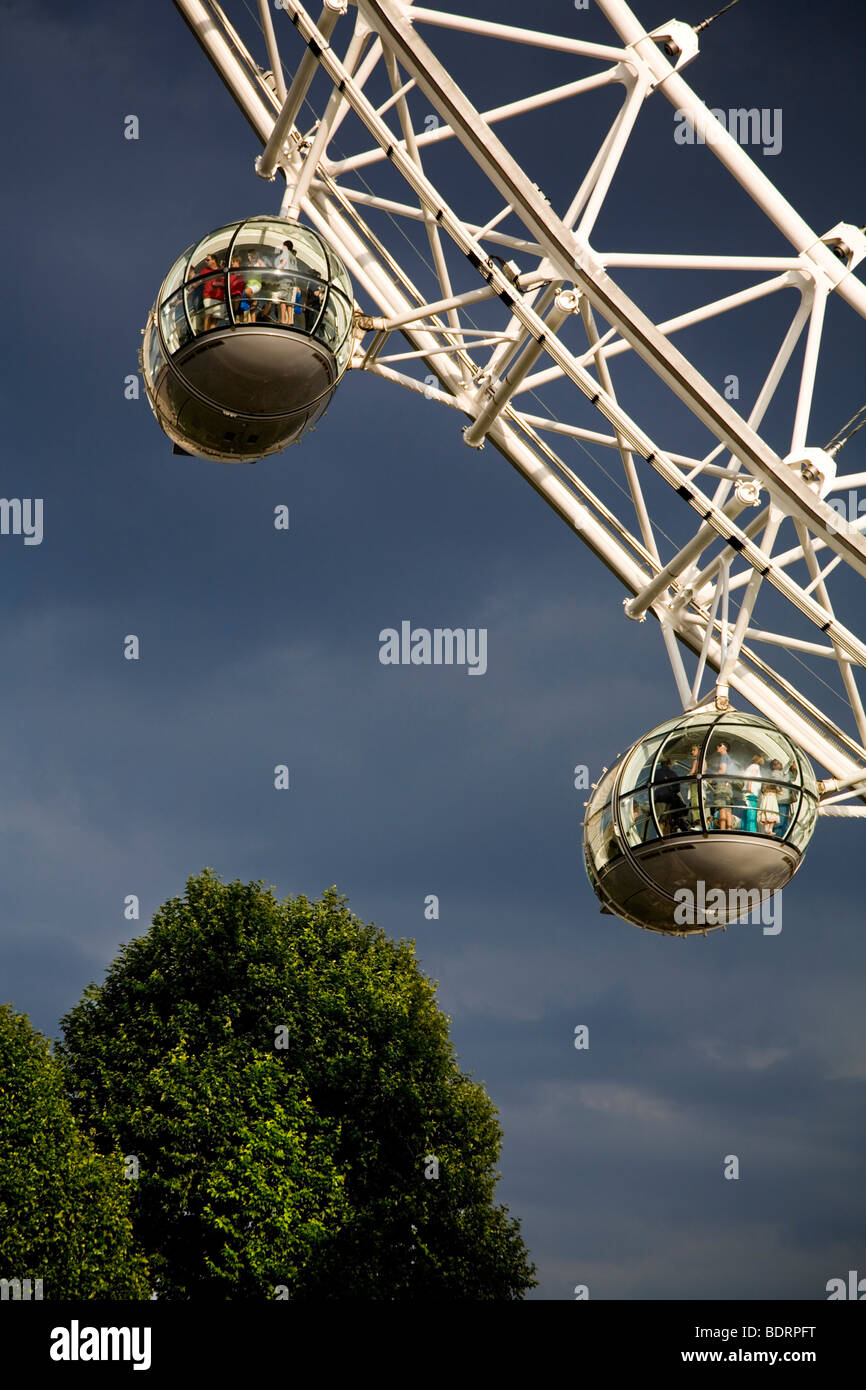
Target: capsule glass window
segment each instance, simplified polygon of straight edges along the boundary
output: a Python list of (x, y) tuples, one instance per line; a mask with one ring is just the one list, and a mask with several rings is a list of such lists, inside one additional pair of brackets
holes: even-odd
[(332, 249), (328, 247), (329, 269), (329, 278), (342, 289), (351, 304), (353, 298), (352, 285), (345, 267)]
[(169, 353), (173, 355), (192, 337), (192, 331), (188, 317), (183, 286), (162, 303), (160, 310), (160, 323), (163, 339)]
[(658, 829), (662, 837), (685, 832), (691, 828), (690, 803), (689, 789), (694, 784), (687, 781), (667, 780), (658, 780), (652, 788), (652, 803)]
[(649, 790), (643, 789), (621, 798), (619, 805), (620, 823), (627, 842), (630, 846), (637, 846), (659, 838), (657, 826), (652, 813)]
[(761, 777), (774, 776), (776, 780), (802, 785), (802, 768), (791, 744), (781, 732), (770, 730), (762, 726), (751, 726), (741, 725), (730, 739), (731, 753), (739, 767), (744, 769), (754, 762), (759, 766)]
[(327, 250), (315, 233), (305, 227), (295, 227), (287, 237), (292, 243), (299, 270), (322, 280), (330, 280), (331, 274)]
[(167, 275), (161, 291), (160, 302), (163, 303), (171, 297), (183, 284), (186, 277), (189, 258), (194, 249), (195, 243), (185, 250), (183, 254), (178, 258)]
[(586, 823), (585, 832), (585, 841), (593, 866), (597, 869), (601, 867), (605, 861), (602, 854), (602, 813), (600, 809), (590, 817)]
[[(211, 273), (215, 269), (225, 269), (230, 245), (236, 229), (236, 223), (220, 228), (210, 234), (194, 247), (190, 255), (189, 267), (186, 277), (187, 281), (198, 276)], [(210, 265), (210, 258), (217, 262), (216, 267)]]
[(710, 725), (706, 721), (702, 724), (695, 724), (685, 729), (681, 727), (671, 732), (661, 749), (660, 760), (665, 757), (669, 758), (672, 767), (680, 776), (699, 776), (702, 770), (702, 755), (705, 738)]
[[(783, 837), (800, 849), (804, 848), (812, 835), (817, 815), (818, 806), (817, 799), (813, 797), (804, 791), (801, 795), (800, 803), (790, 821), (786, 832)], [(797, 803), (792, 799), (792, 807)], [(797, 793), (792, 793), (792, 797), (796, 797)]]
[(145, 365), (152, 383), (156, 383), (159, 376), (166, 364), (165, 358), (161, 348), (159, 336), (155, 325), (151, 319), (146, 338), (146, 360)]
[(352, 317), (351, 306), (338, 291), (332, 289), (329, 293), (326, 305), (315, 335), (335, 356), (340, 372), (345, 366), (351, 351), (351, 340), (350, 333)]
[(639, 787), (647, 785), (650, 781), (656, 754), (664, 741), (666, 735), (662, 732), (654, 734), (637, 745), (629, 757), (624, 769), (620, 790), (621, 794), (626, 794)]

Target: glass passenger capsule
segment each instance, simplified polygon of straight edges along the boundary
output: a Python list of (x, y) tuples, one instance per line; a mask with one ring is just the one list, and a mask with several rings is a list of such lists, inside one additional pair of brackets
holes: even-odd
[(316, 231), (284, 219), (262, 216), (222, 226), (186, 250), (169, 271), (145, 326), (141, 362), (146, 391), (159, 424), (178, 450), (223, 462), (250, 462), (294, 444), (323, 414), (352, 354), (354, 300), (351, 283), (342, 261)]
[(587, 872), (603, 910), (652, 931), (679, 934), (702, 932), (748, 916), (768, 895), (783, 887), (798, 869), (816, 824), (819, 791), (808, 756), (770, 721), (758, 715), (705, 708), (668, 721), (647, 734), (608, 770), (593, 790), (584, 821), (584, 848)]

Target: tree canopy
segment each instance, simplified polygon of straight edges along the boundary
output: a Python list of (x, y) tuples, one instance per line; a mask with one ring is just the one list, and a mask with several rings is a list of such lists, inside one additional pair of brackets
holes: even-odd
[(63, 1021), (64, 1041), (57, 1046), (70, 1078), (76, 1112), (104, 1146), (139, 1156), (140, 1175), (132, 1190), (134, 1228), (162, 1298), (283, 1296), (295, 1299), (519, 1299), (536, 1281), (517, 1224), (494, 1199), (501, 1134), (494, 1106), (481, 1086), (460, 1070), (433, 984), (420, 972), (412, 941), (391, 941), (382, 930), (355, 917), (335, 888), (313, 902), (302, 896), (280, 901), (260, 883), (223, 883), (209, 870), (188, 880), (184, 897), (171, 899), (157, 912), (147, 933), (122, 947), (102, 986), (92, 986)]
[(31, 1281), (31, 1296), (36, 1295), (34, 1281), (41, 1278), (43, 1299), (147, 1299), (149, 1292), (146, 1263), (135, 1247), (129, 1209), (129, 1185), (124, 1176), (123, 1156), (116, 1150), (101, 1155), (73, 1118), (64, 1088), (64, 1075), (46, 1040), (33, 1027), (28, 1018), (6, 1005), (0, 1006), (0, 1278)]

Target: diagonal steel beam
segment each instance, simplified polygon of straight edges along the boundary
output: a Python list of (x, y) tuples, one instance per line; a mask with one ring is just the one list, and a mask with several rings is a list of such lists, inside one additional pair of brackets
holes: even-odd
[[(393, 0), (358, 0), (358, 8), (399, 58), (402, 66), (443, 116), (484, 173), (532, 232), (561, 276), (572, 279), (609, 323), (613, 324), (654, 371), (729, 450), (771, 487), (784, 506), (809, 519), (810, 528), (866, 578), (866, 540), (839, 533), (836, 513), (814, 493), (744, 421), (611, 278), (588, 245), (570, 232), (411, 24), (411, 11)], [(835, 285), (843, 268), (828, 249), (826, 258), (836, 262)], [(287, 10), (302, 10), (291, 0), (283, 0)], [(866, 286), (859, 286), (866, 303)]]

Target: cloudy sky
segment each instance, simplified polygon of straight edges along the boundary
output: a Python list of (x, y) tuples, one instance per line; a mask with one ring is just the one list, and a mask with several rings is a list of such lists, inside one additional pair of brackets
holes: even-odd
[[(596, 773), (643, 732), (678, 711), (656, 624), (626, 622), (619, 585), (493, 449), (467, 450), (456, 414), (359, 373), (345, 379), (325, 420), (301, 446), (249, 469), (173, 457), (144, 400), (124, 400), (148, 308), (170, 263), (187, 244), (227, 220), (278, 208), (280, 194), (253, 174), (256, 141), (168, 0), (137, 6), (4, 3), (8, 63), (1, 97), (7, 134), (5, 243), (4, 496), (44, 498), (43, 544), (0, 535), (4, 603), (0, 991), (48, 1034), (130, 934), (123, 897), (139, 894), (143, 922), (201, 868), (313, 896), (335, 883), (358, 915), (416, 943), (424, 971), (436, 979), (463, 1067), (486, 1084), (504, 1124), (500, 1197), (519, 1218), (541, 1279), (535, 1298), (568, 1299), (582, 1282), (596, 1299), (823, 1298), (826, 1281), (864, 1263), (864, 1083), (862, 823), (823, 823), (785, 905), (778, 937), (749, 925), (690, 941), (660, 938), (600, 914), (582, 866), (576, 763)], [(866, 21), (843, 0), (825, 0), (816, 32), (814, 6), (798, 0), (747, 0), (708, 32), (688, 80), (711, 105), (780, 109), (785, 125), (781, 152), (756, 158), (820, 234), (839, 220), (863, 221), (860, 102)], [(672, 109), (658, 104), (618, 180), (605, 230), (616, 247), (730, 251), (743, 243), (742, 203), (707, 167), (711, 153), (674, 145)], [(380, 665), (378, 632), (406, 618), (416, 626), (488, 629), (488, 671)], [(566, 205), (594, 150), (575, 105), (519, 137), (521, 158), (558, 208)], [(448, 56), (479, 106), (514, 97), (587, 70), (504, 49), (502, 66), (476, 64), (468, 47)], [(838, 314), (842, 346), (819, 382), (817, 444), (862, 404), (863, 322)], [(752, 335), (723, 327), (703, 340), (701, 366), (718, 387), (729, 371), (758, 382)], [(609, 37), (601, 16), (561, 0), (538, 0), (532, 22), (572, 36)], [(632, 404), (650, 430), (668, 408), (658, 387)], [(669, 4), (637, 0), (648, 28), (668, 18)], [(682, 0), (681, 18), (702, 20), (713, 0)], [(527, 23), (518, 0), (502, 0), (494, 17)], [(655, 281), (646, 296), (678, 303), (681, 290)], [(273, 790), (276, 763), (291, 767), (290, 791)], [(122, 659), (127, 633), (140, 635), (141, 660)], [(273, 508), (290, 506), (290, 531), (273, 530)], [(779, 253), (779, 238), (763, 230), (753, 249)], [(574, 1050), (575, 1025), (589, 1025), (590, 1049)], [(125, 115), (139, 116), (140, 139), (123, 139)], [(740, 1157), (739, 1181), (722, 1177), (727, 1154)], [(439, 895), (439, 921), (424, 919), (426, 895)], [(569, 456), (595, 486), (590, 458)]]

